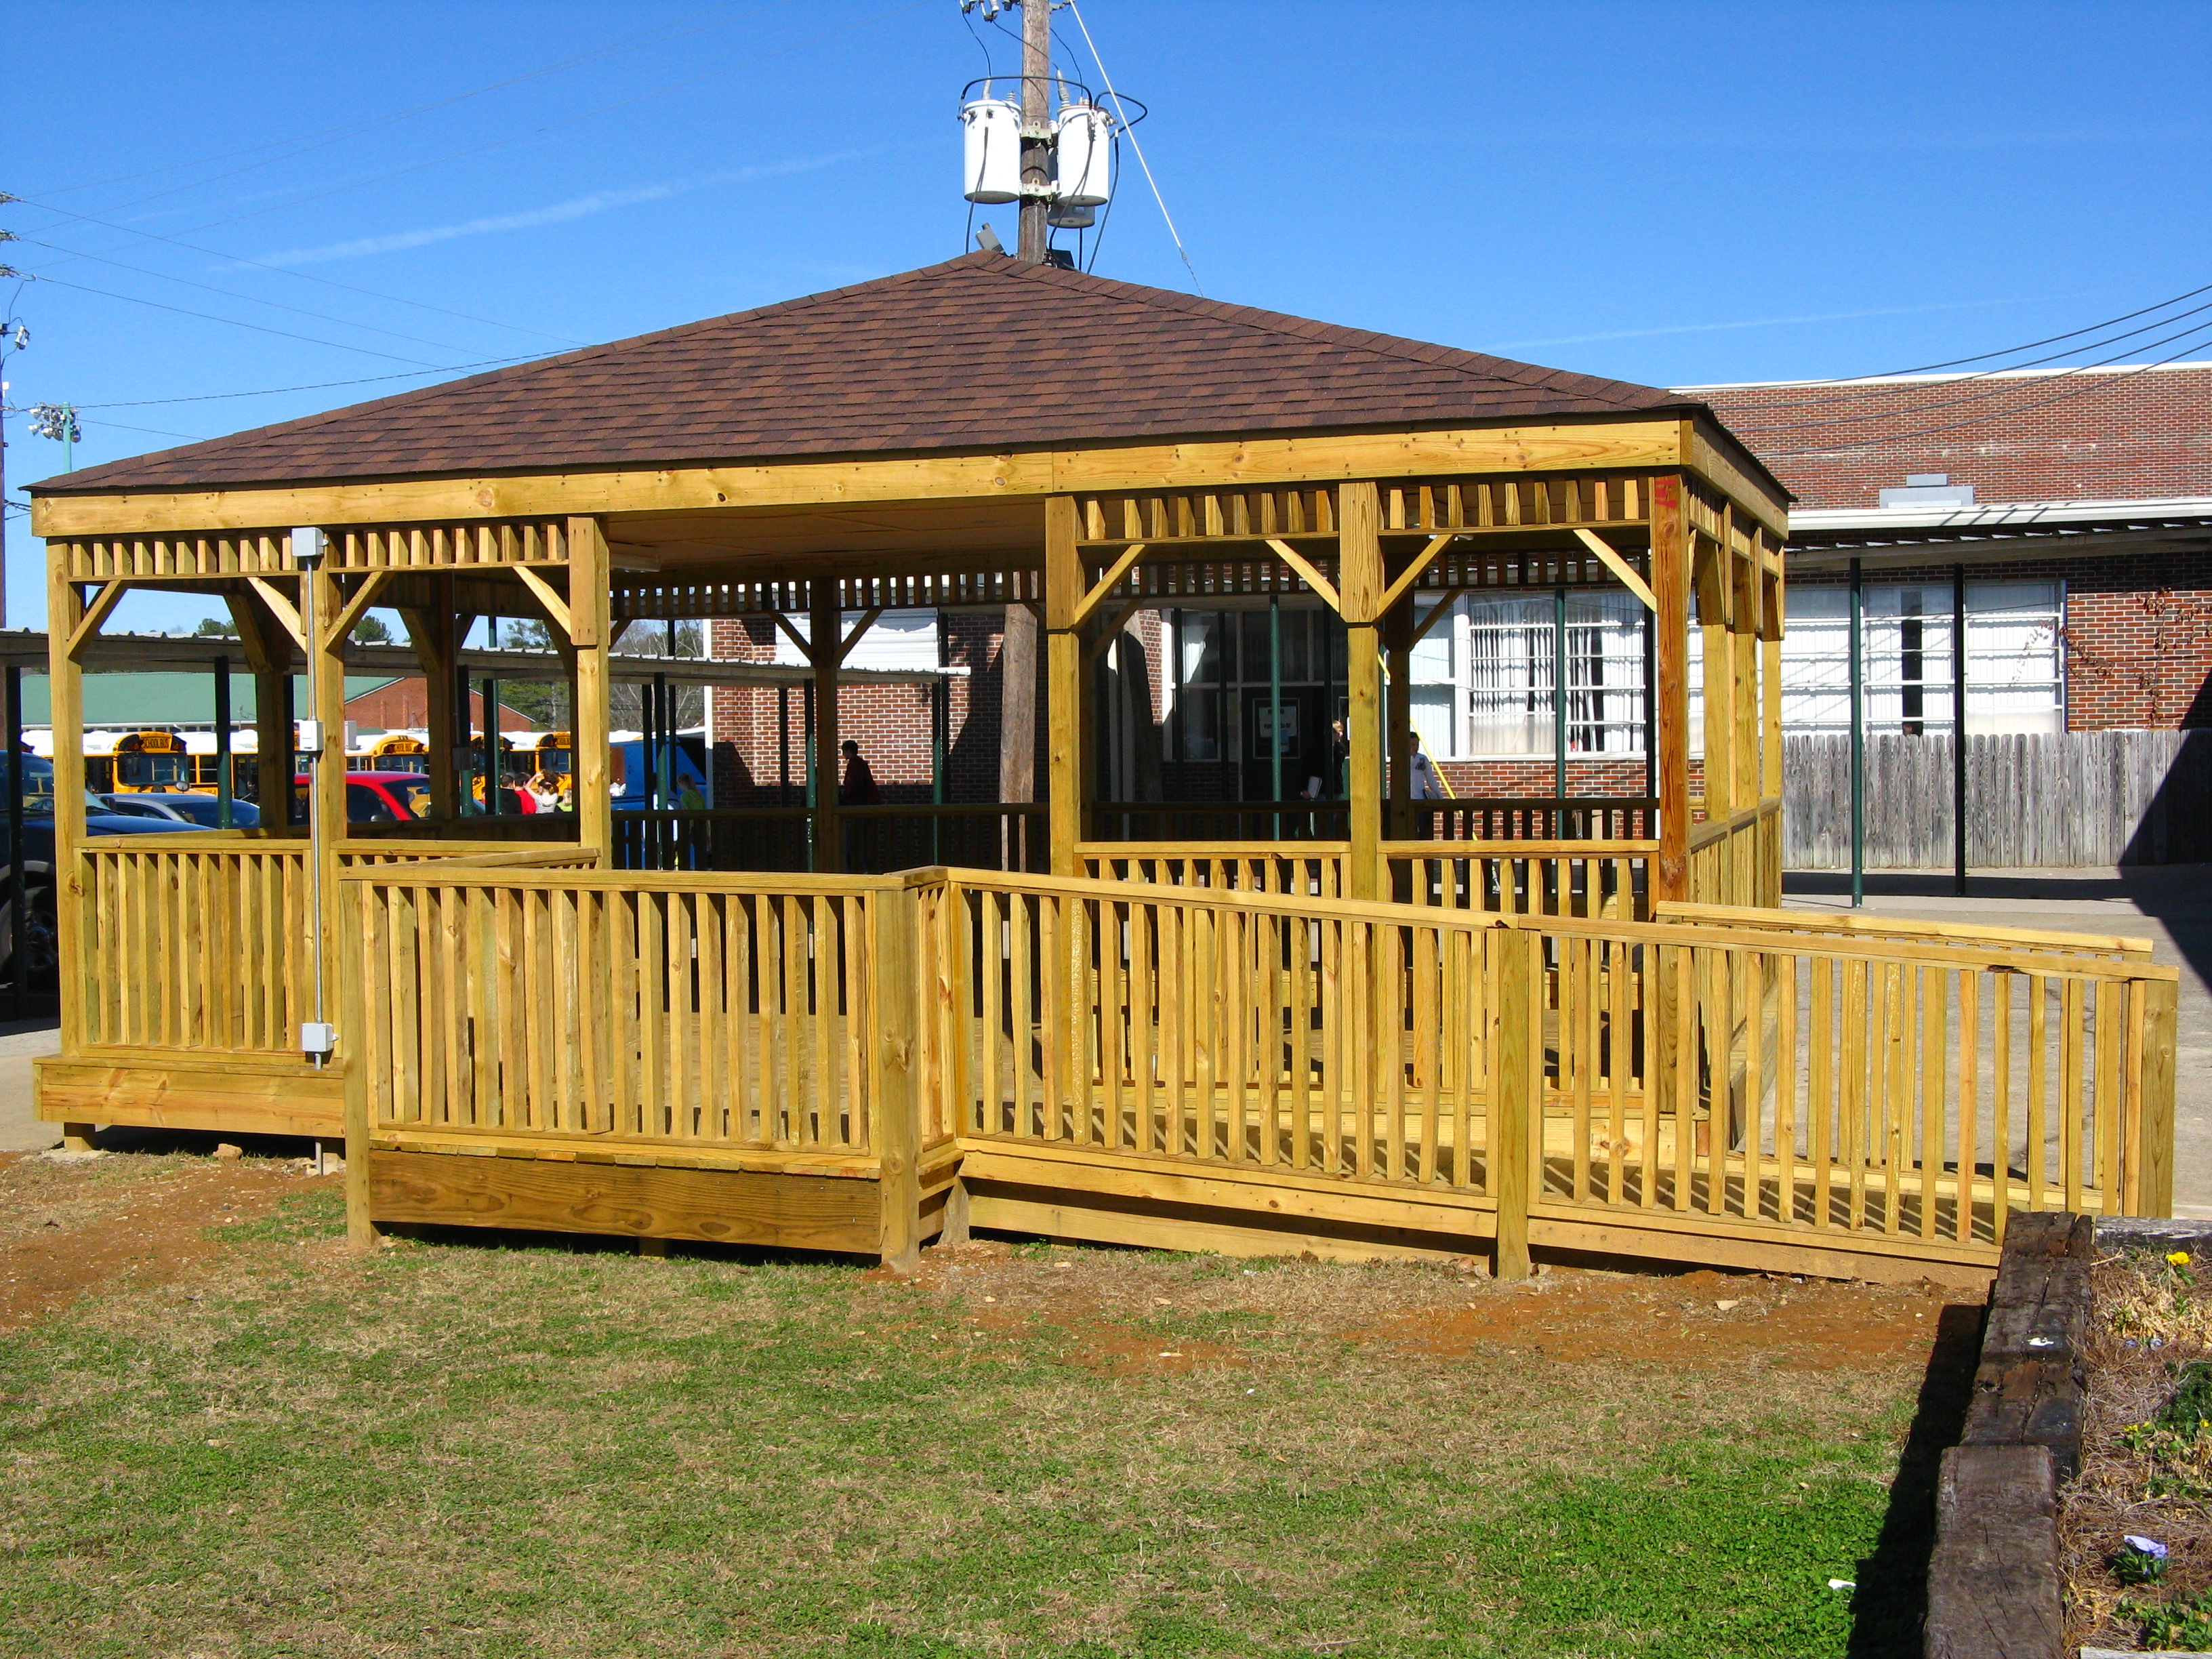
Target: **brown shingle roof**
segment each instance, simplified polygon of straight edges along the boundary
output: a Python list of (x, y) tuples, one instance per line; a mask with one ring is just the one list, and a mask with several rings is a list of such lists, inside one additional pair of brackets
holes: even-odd
[(877, 281), (599, 346), (263, 428), (99, 466), (36, 487), (40, 494), (179, 489), (414, 475), (541, 471), (945, 449), (982, 449), (1334, 428), (1398, 428), (1694, 409), (1681, 395), (979, 253)]

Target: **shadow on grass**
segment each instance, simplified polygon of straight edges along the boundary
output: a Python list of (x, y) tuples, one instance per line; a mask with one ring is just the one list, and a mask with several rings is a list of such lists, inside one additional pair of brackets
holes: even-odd
[(1917, 1397), (1915, 1414), (1890, 1492), (1889, 1504), (1873, 1553), (1857, 1563), (1852, 1607), (1854, 1626), (1847, 1652), (1855, 1659), (1915, 1659), (1921, 1654), (1928, 1570), (1934, 1537), (1936, 1492), (1942, 1454), (1959, 1441), (1971, 1399), (1985, 1310), (1982, 1306), (1954, 1304), (1943, 1309)]

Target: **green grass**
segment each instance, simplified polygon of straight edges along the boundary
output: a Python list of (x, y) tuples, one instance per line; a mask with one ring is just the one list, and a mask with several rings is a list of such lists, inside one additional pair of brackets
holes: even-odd
[[(322, 1195), (222, 1233), (236, 1245), (213, 1274), (163, 1291), (116, 1295), (0, 1342), (0, 1628), (24, 1654), (234, 1656), (1006, 1655), (1828, 1655), (1846, 1650), (1850, 1598), (1826, 1588), (1874, 1549), (1911, 1381), (1702, 1377), (1682, 1396), (1649, 1370), (1510, 1359), (1445, 1362), (1320, 1333), (1291, 1302), (1250, 1309), (1181, 1305), (1217, 1297), (1358, 1295), (1362, 1270), (1291, 1265), (1255, 1278), (1215, 1262), (1094, 1254), (1055, 1276), (1040, 1253), (982, 1270), (1016, 1328), (977, 1331), (981, 1292), (889, 1285), (840, 1265), (638, 1260), (619, 1255), (409, 1244), (356, 1262), (336, 1253), (336, 1204)], [(1041, 1297), (1069, 1293), (1152, 1339), (1232, 1343), (1237, 1364), (1114, 1375)]]

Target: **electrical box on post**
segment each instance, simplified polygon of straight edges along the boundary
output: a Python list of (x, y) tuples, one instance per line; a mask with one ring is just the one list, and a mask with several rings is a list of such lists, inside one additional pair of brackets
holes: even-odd
[(329, 1022), (303, 1022), (300, 1028), (300, 1045), (301, 1053), (311, 1055), (327, 1055), (335, 1052), (337, 1045), (335, 1026)]

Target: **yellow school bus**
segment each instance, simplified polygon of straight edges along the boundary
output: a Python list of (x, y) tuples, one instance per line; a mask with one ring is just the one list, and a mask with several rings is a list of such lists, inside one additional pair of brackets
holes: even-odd
[(538, 740), (534, 750), (535, 770), (526, 786), (543, 800), (557, 804), (561, 811), (573, 807), (574, 773), (572, 734), (565, 730), (546, 732)]
[(406, 732), (390, 732), (368, 745), (359, 769), (374, 771), (427, 774), (429, 769), (428, 744), (423, 740)]
[(112, 746), (96, 750), (88, 744), (85, 757), (87, 786), (95, 793), (181, 792), (191, 789), (196, 782), (194, 758), (188, 753), (185, 738), (172, 732), (149, 729), (115, 736)]

